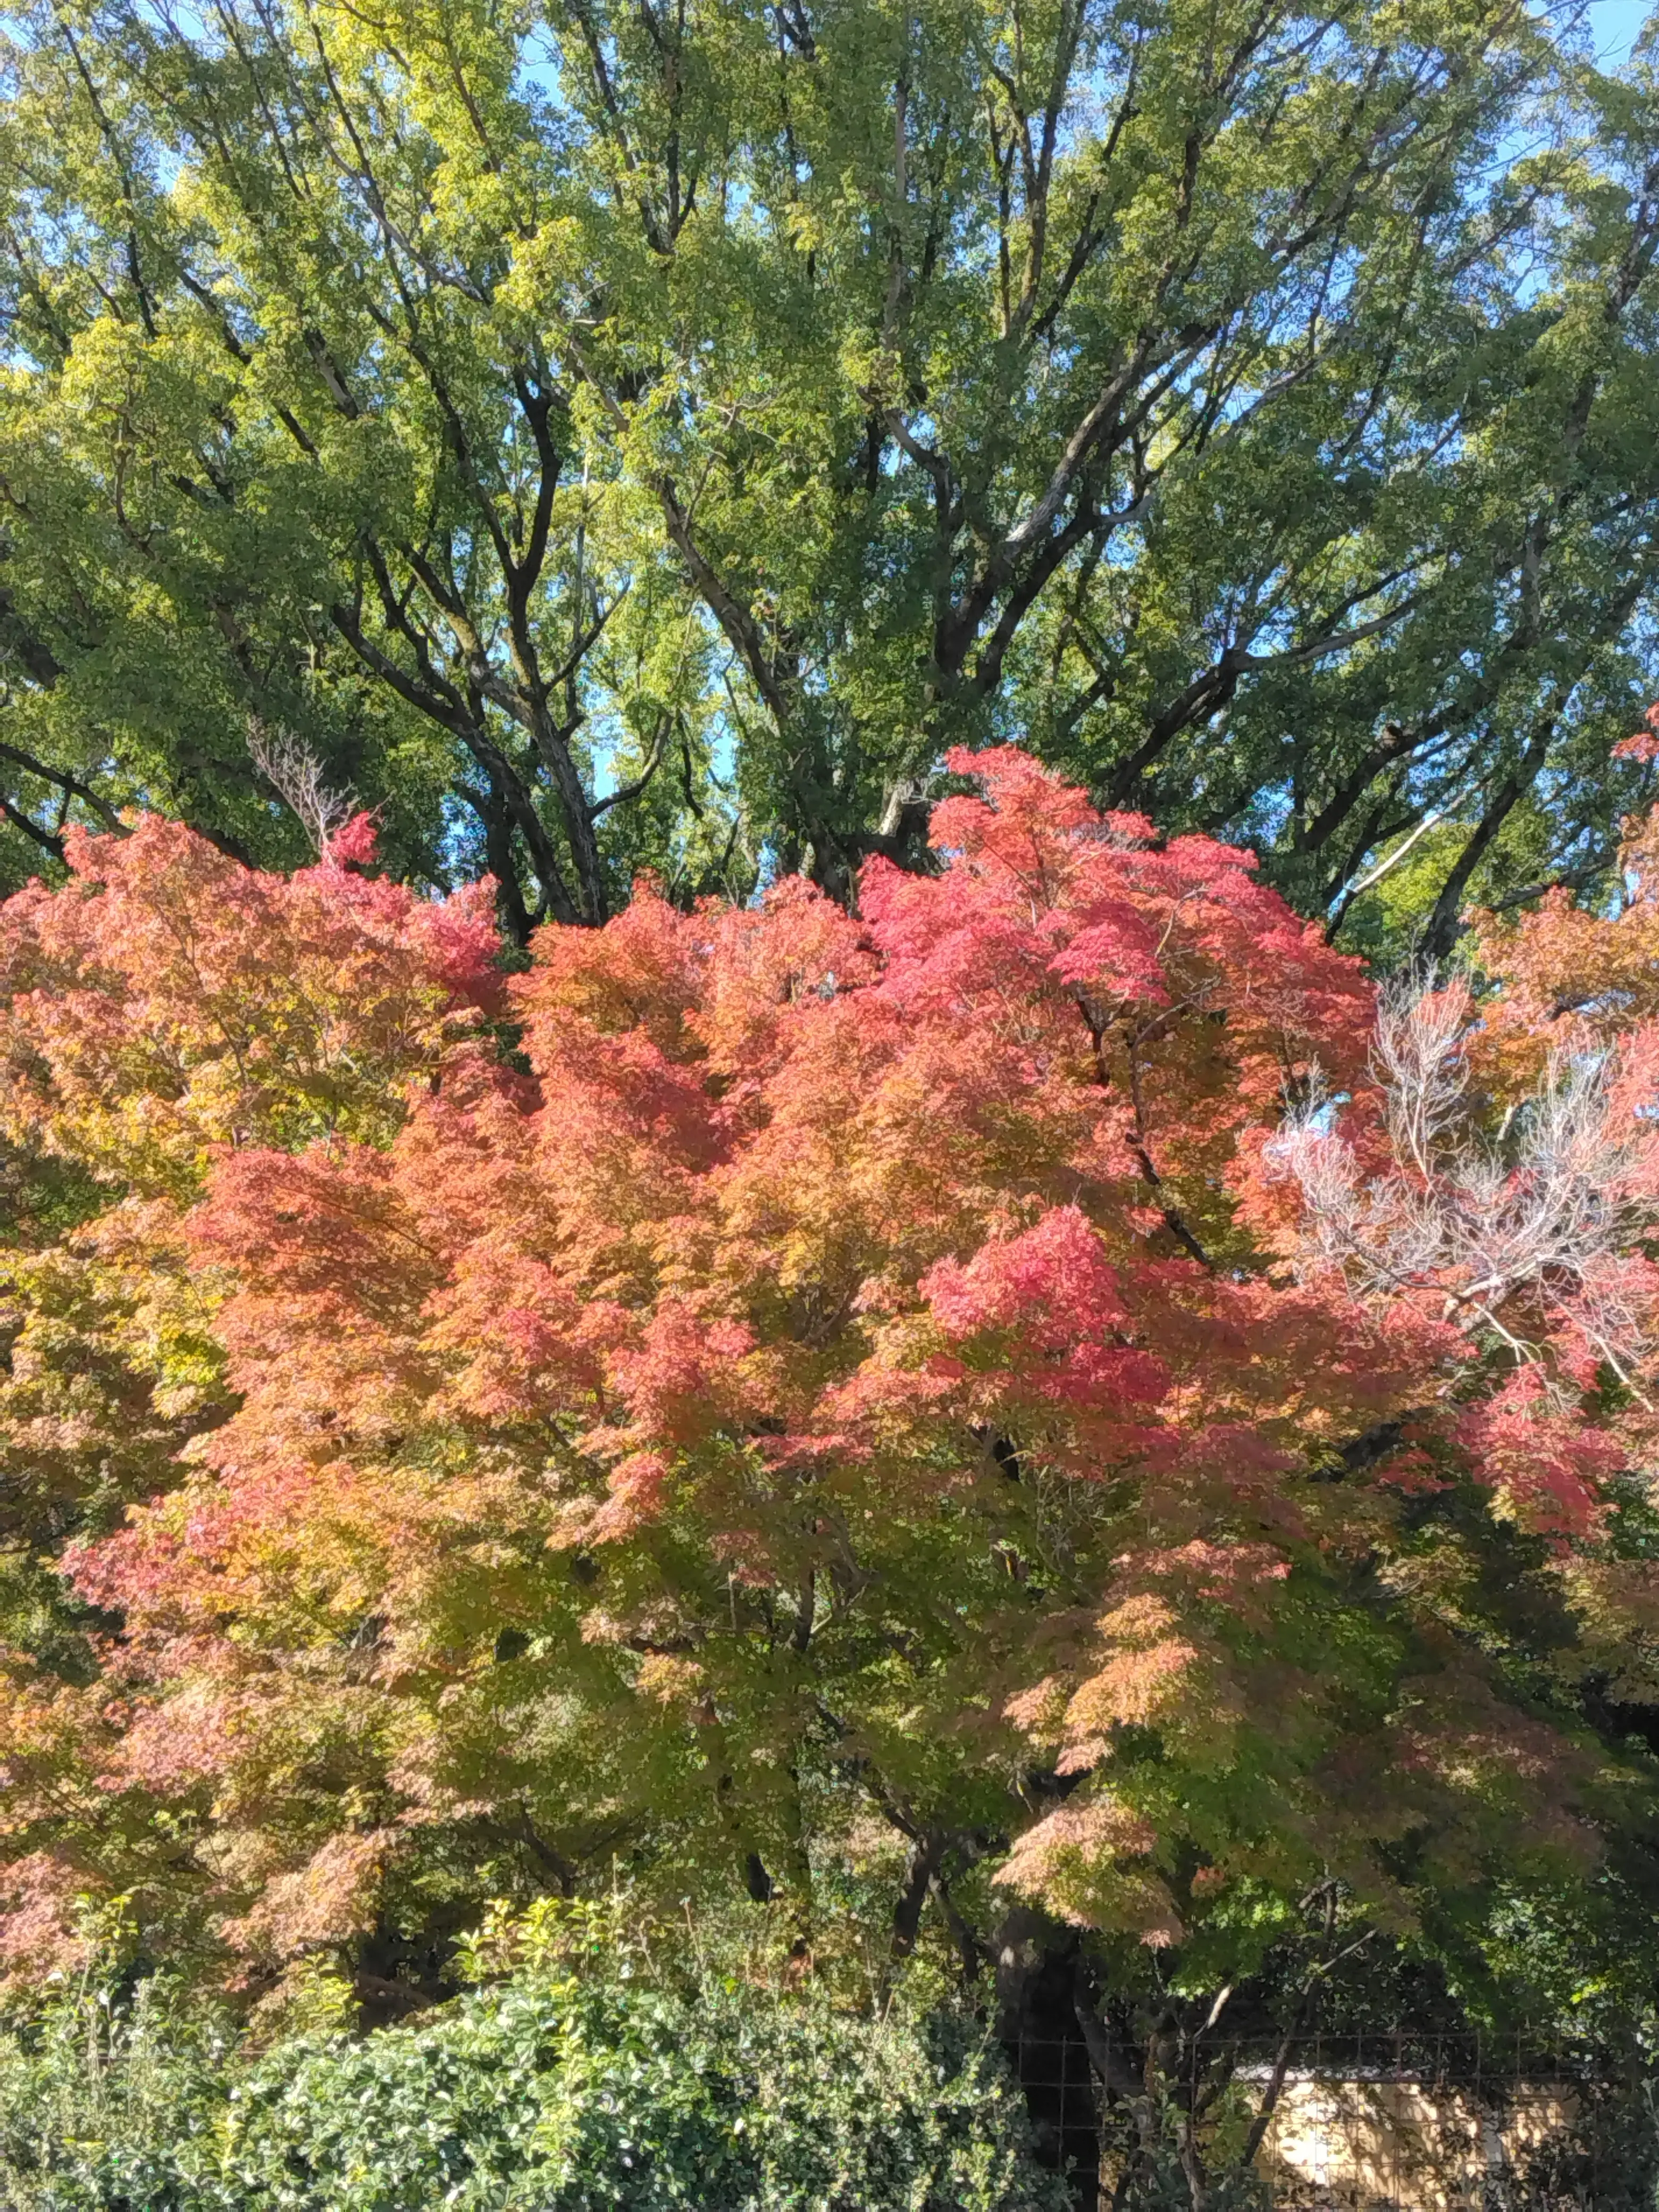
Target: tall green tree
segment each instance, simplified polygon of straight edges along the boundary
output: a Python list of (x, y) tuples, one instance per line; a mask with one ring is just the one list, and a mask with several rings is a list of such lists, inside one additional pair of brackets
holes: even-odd
[(154, 802), (256, 858), (293, 857), (295, 834), (247, 732), (285, 728), (385, 813), (387, 851), (417, 878), (495, 872), (508, 925), (605, 918), (642, 863), (685, 896), (800, 862), (837, 890), (872, 851), (914, 860), (945, 747), (984, 735), (1019, 736), (1114, 803), (1261, 842), (1283, 888), (1361, 942), (1402, 922), (1449, 942), (1462, 903), (1604, 870), (1645, 771), (1605, 762), (1650, 694), (1659, 109), (1645, 61), (1615, 82), (1590, 70), (1574, 30), (1503, 0), (1354, 0), (1318, 15), (1273, 0), (552, 1), (418, 0), (383, 9), (264, 0), (13, 0), (0, 143), (6, 366), (0, 398), (0, 595), (7, 864), (16, 876), (58, 854), (63, 823)]

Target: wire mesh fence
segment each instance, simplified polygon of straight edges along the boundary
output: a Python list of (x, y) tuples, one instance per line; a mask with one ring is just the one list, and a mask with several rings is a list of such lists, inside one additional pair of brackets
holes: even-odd
[[(1133, 2212), (1209, 2200), (1285, 2212), (1606, 2212), (1651, 2203), (1652, 2100), (1638, 2084), (1620, 2089), (1585, 2054), (1528, 2034), (1505, 2038), (1404, 2031), (1307, 2035), (1289, 2057), (1278, 2041), (1252, 2039), (1195, 2050), (1174, 2066), (1164, 2053), (1156, 2085), (1141, 2099), (1131, 2086), (1146, 2053), (1126, 2047), (1114, 2057), (1112, 2088), (1104, 2087), (1081, 2039), (1020, 2039), (1012, 2054), (1047, 2156), (1070, 2173), (1079, 2212)], [(1194, 2168), (1202, 2168), (1206, 2197), (1193, 2196)]]

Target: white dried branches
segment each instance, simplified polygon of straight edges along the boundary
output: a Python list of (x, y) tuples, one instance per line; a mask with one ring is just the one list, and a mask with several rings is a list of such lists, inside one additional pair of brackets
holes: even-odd
[(260, 775), (301, 821), (319, 860), (326, 858), (331, 842), (355, 811), (356, 801), (349, 792), (335, 793), (327, 785), (322, 763), (306, 744), (283, 727), (270, 728), (256, 717), (250, 717), (248, 741), (249, 755)]
[(1493, 1333), (1520, 1361), (1540, 1358), (1540, 1336), (1578, 1338), (1629, 1387), (1646, 1349), (1650, 1316), (1642, 1274), (1629, 1265), (1633, 1242), (1655, 1215), (1633, 1127), (1613, 1099), (1613, 1056), (1600, 1049), (1553, 1060), (1536, 1093), (1492, 1127), (1483, 1121), (1464, 1049), (1476, 1012), (1464, 986), (1435, 989), (1431, 982), (1383, 998), (1371, 1060), (1387, 1142), (1381, 1164), (1368, 1166), (1336, 1127), (1333, 1103), (1317, 1095), (1285, 1122), (1271, 1152), (1275, 1165), (1299, 1185), (1304, 1207), (1297, 1258), (1308, 1270), (1338, 1268), (1361, 1295), (1433, 1299), (1443, 1317)]

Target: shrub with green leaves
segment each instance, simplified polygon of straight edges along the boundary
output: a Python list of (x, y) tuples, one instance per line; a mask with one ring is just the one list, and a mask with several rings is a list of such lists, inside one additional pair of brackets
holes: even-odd
[(406, 2206), (534, 2207), (544, 2212), (655, 2212), (712, 2206), (743, 2212), (824, 2207), (824, 2212), (991, 2212), (1059, 2201), (1027, 2162), (1018, 2100), (981, 2040), (950, 2024), (849, 2020), (814, 2002), (770, 1999), (740, 1988), (708, 1987), (696, 1997), (568, 1979), (469, 1995), (428, 2022), (355, 2042), (337, 2036), (289, 2045), (252, 2070), (231, 2094), (220, 2182), (240, 2203), (312, 2212), (398, 2212)]
[(959, 2016), (849, 2014), (820, 1995), (775, 1994), (733, 1975), (702, 1972), (676, 1983), (635, 1972), (623, 1953), (599, 1965), (538, 1954), (503, 1981), (471, 1990), (413, 2021), (367, 2036), (312, 2033), (251, 2056), (172, 2009), (157, 1983), (121, 1998), (111, 1988), (76, 1987), (0, 2039), (0, 2202), (8, 2212), (1062, 2212), (1064, 2191), (1030, 2161), (1021, 2098), (981, 2029)]
[(228, 2095), (232, 2047), (209, 2023), (173, 2013), (166, 1984), (149, 1978), (124, 1989), (122, 1978), (89, 1975), (12, 2022), (0, 2037), (0, 2205), (5, 2212), (203, 2212), (216, 2201), (197, 2185), (216, 2161), (216, 2130)]

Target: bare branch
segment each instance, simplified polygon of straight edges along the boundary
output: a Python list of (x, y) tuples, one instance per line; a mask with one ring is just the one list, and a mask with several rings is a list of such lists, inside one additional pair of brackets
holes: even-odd
[(1616, 1097), (1617, 1058), (1609, 1051), (1585, 1050), (1552, 1060), (1536, 1092), (1489, 1127), (1489, 1108), (1472, 1083), (1467, 1048), (1478, 1012), (1466, 985), (1437, 988), (1432, 977), (1382, 1000), (1371, 1065), (1390, 1157), (1381, 1172), (1368, 1172), (1336, 1123), (1336, 1103), (1316, 1092), (1285, 1122), (1273, 1149), (1279, 1171), (1298, 1184), (1304, 1205), (1297, 1261), (1311, 1273), (1336, 1269), (1365, 1297), (1425, 1300), (1475, 1335), (1487, 1331), (1519, 1362), (1551, 1376), (1550, 1350), (1594, 1353), (1645, 1405), (1636, 1379), (1652, 1352), (1655, 1320), (1643, 1274), (1630, 1268), (1631, 1253), (1659, 1214), (1644, 1184), (1635, 1135)]
[(319, 860), (327, 859), (332, 841), (356, 810), (356, 801), (351, 792), (337, 793), (329, 788), (322, 763), (303, 741), (280, 726), (274, 729), (256, 717), (249, 717), (248, 752), (258, 773), (300, 820)]

